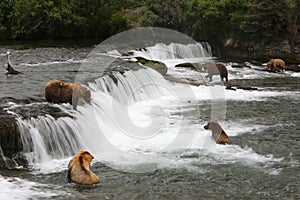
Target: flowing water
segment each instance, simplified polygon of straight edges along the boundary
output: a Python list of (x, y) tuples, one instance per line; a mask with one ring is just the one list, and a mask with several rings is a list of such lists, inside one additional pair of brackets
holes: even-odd
[[(256, 87), (258, 90), (226, 90), (219, 82), (219, 77), (215, 76), (212, 83), (205, 81), (205, 85), (192, 86), (168, 82), (158, 72), (140, 65), (114, 59), (122, 56), (117, 50), (101, 54), (98, 65), (93, 65), (96, 69), (90, 70), (88, 55), (93, 47), (66, 46), (62, 47), (38, 47), (13, 45), (0, 48), (4, 54), (8, 48), (12, 53), (11, 62), (16, 69), (25, 74), (17, 76), (6, 76), (2, 70), (0, 77), (1, 89), (0, 97), (4, 105), (4, 111), (17, 115), (17, 119), (22, 138), (23, 154), (28, 159), (29, 168), (18, 167), (0, 171), (0, 182), (1, 186), (0, 199), (223, 199), (227, 198), (238, 199), (300, 199), (300, 193), (300, 134), (300, 114), (299, 110), (300, 96), (300, 77), (298, 73), (270, 73), (259, 70), (266, 66), (249, 62), (244, 63), (247, 67), (235, 68), (233, 63), (225, 63), (229, 71), (229, 80), (236, 85)], [(143, 49), (132, 49), (131, 54), (151, 59), (163, 61), (168, 66), (168, 74), (177, 78), (204, 81), (206, 73), (184, 68), (175, 68), (176, 64), (188, 61), (197, 62), (212, 60), (209, 44), (201, 43), (187, 45), (158, 43)], [(69, 104), (53, 105), (45, 102), (43, 96), (43, 88), (50, 79), (59, 79), (71, 82), (85, 77), (83, 83), (92, 90), (92, 105), (80, 105), (75, 112)], [(88, 188), (67, 183), (67, 165), (70, 159), (80, 149), (89, 150), (95, 157), (92, 163), (92, 169), (101, 179), (100, 184)], [(230, 138), (230, 145), (216, 145), (209, 132), (202, 127), (211, 119), (217, 119)], [(114, 62), (109, 62), (113, 69), (106, 73), (100, 73), (108, 70), (103, 60), (113, 58)], [(5, 66), (5, 58), (3, 54), (0, 65)], [(60, 116), (56, 118), (52, 116), (54, 112)], [(115, 70), (120, 68), (128, 70)]]

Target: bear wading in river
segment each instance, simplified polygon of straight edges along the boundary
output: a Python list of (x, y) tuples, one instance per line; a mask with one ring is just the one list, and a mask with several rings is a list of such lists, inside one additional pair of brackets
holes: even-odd
[(267, 63), (267, 70), (270, 71), (274, 72), (283, 71), (285, 70), (285, 61), (284, 61), (281, 59), (272, 59), (268, 62)]
[(208, 124), (204, 126), (204, 129), (209, 130), (213, 131), (212, 132), (212, 136), (216, 142), (216, 143), (221, 144), (225, 144), (229, 142), (229, 138), (227, 134), (225, 132), (220, 125), (217, 120), (213, 120), (215, 121), (211, 121), (207, 123)]
[(80, 150), (70, 161), (68, 165), (68, 182), (70, 183), (72, 182), (83, 185), (91, 185), (99, 183), (100, 181), (99, 177), (91, 171), (90, 166), (90, 164), (93, 158), (94, 158), (88, 151), (84, 151)]
[(224, 77), (227, 83), (228, 81), (228, 72), (226, 66), (222, 64), (218, 63), (219, 64), (211, 63), (206, 63), (202, 65), (202, 66), (205, 71), (206, 69), (208, 73), (209, 74), (205, 77), (210, 79), (210, 83), (212, 80), (212, 76), (215, 75), (219, 75), (222, 82), (223, 82)]
[(81, 97), (88, 103), (92, 102), (91, 101), (91, 94), (90, 90), (76, 83), (71, 83), (69, 84), (63, 81), (59, 80), (51, 80), (46, 84), (45, 89), (45, 93), (44, 93), (46, 101), (52, 103), (69, 103), (74, 106), (72, 107), (76, 110), (77, 106), (80, 96)]

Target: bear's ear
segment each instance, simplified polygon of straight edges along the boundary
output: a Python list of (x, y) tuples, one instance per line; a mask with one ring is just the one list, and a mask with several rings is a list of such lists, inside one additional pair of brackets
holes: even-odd
[(83, 154), (89, 155), (91, 154), (87, 151), (84, 151)]
[(61, 81), (59, 84), (60, 89), (61, 88), (63, 87), (63, 83)]
[(84, 154), (83, 155), (90, 157), (92, 159), (95, 157), (92, 155), (87, 151), (86, 151), (82, 153)]

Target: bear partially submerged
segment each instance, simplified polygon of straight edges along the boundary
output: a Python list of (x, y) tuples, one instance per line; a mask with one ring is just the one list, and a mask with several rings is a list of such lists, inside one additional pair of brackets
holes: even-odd
[(204, 126), (204, 129), (209, 130), (213, 131), (212, 132), (212, 136), (216, 142), (216, 143), (221, 144), (225, 144), (229, 142), (229, 138), (227, 134), (225, 132), (220, 125), (217, 120), (212, 121), (208, 122), (208, 124)]
[(212, 76), (215, 75), (219, 75), (222, 82), (223, 82), (224, 77), (227, 83), (228, 81), (228, 72), (226, 66), (222, 64), (218, 63), (217, 64), (213, 63), (206, 63), (202, 65), (202, 66), (205, 71), (206, 69), (208, 73), (209, 74), (205, 77), (210, 79), (211, 82), (212, 80)]
[(88, 103), (92, 102), (91, 101), (91, 94), (90, 90), (76, 83), (71, 83), (69, 84), (63, 81), (59, 80), (51, 80), (46, 84), (45, 88), (45, 92), (44, 94), (47, 102), (54, 103), (69, 103), (74, 106), (72, 107), (76, 109), (80, 96), (81, 97)]
[(80, 150), (71, 160), (68, 165), (68, 183), (72, 182), (83, 185), (91, 185), (99, 183), (100, 181), (99, 177), (90, 170), (90, 164), (92, 160), (94, 157), (87, 151)]

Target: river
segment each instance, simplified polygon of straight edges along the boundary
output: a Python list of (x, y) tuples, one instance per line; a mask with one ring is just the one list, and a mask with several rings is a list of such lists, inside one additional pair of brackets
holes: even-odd
[[(270, 73), (260, 70), (266, 68), (265, 63), (260, 63), (250, 60), (237, 63), (233, 62), (224, 62), (229, 72), (229, 80), (233, 86), (248, 86), (256, 90), (226, 90), (215, 75), (211, 84), (205, 77), (206, 73), (184, 68), (175, 68), (176, 64), (186, 62), (223, 61), (211, 56), (210, 44), (204, 43), (185, 44), (156, 42), (141, 49), (131, 48), (130, 55), (122, 56), (114, 44), (101, 46), (101, 53), (96, 45), (19, 45), (2, 45), (0, 49), (1, 55), (0, 66), (6, 65), (5, 54), (8, 49), (12, 52), (11, 61), (15, 69), (25, 73), (17, 76), (5, 75), (3, 66), (0, 75), (1, 90), (0, 97), (6, 112), (17, 115), (19, 128), (22, 134), (23, 152), (29, 162), (29, 168), (18, 167), (0, 170), (0, 182), (1, 186), (0, 199), (300, 199), (300, 128), (300, 89), (300, 74), (293, 72)], [(45, 102), (43, 95), (44, 86), (50, 79), (59, 79), (68, 82), (78, 81), (92, 90), (92, 105), (80, 105), (75, 112), (69, 104), (53, 105)], [(99, 176), (101, 181), (98, 185), (87, 187), (67, 183), (67, 165), (72, 156), (81, 148), (87, 150), (95, 156), (91, 168)], [(135, 56), (139, 56), (164, 62), (168, 68), (167, 74), (177, 78), (196, 81), (201, 80), (205, 85), (195, 86), (169, 82), (154, 70), (129, 61)], [(216, 145), (209, 132), (202, 127), (212, 119), (217, 119), (230, 138), (230, 143), (226, 145)], [(56, 118), (51, 116), (52, 110), (67, 114)]]

